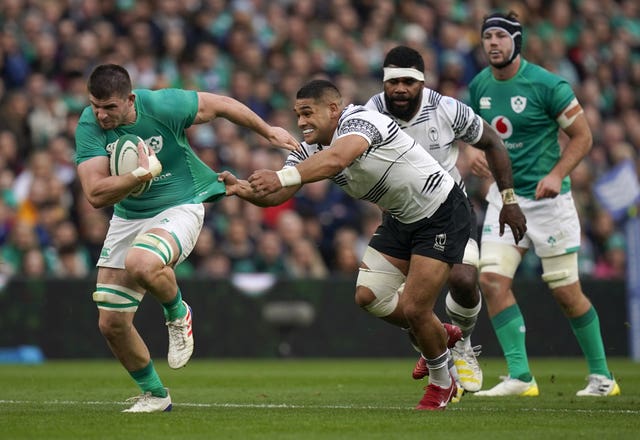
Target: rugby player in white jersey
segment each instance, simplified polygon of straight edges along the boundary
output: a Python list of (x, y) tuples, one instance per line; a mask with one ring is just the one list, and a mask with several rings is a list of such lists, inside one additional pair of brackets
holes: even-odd
[[(356, 288), (356, 303), (371, 313), (404, 328), (409, 328), (426, 360), (429, 371), (429, 383), (416, 409), (425, 410), (443, 410), (456, 393), (457, 386), (448, 368), (449, 352), (446, 333), (433, 308), (453, 264), (461, 262), (469, 235), (471, 216), (467, 197), (454, 180), (431, 155), (387, 116), (360, 106), (344, 106), (339, 90), (328, 80), (313, 80), (298, 90), (294, 108), (304, 140), (300, 151), (290, 153), (281, 171), (257, 170), (246, 180), (239, 180), (227, 172), (220, 173), (219, 179), (225, 182), (227, 195), (235, 195), (261, 206), (277, 205), (292, 197), (303, 184), (329, 178), (352, 197), (373, 202), (384, 210), (383, 221), (371, 238), (362, 261)], [(505, 210), (502, 225), (509, 224), (517, 240), (526, 230), (525, 219), (516, 204)], [(501, 189), (511, 188), (512, 182), (505, 178), (497, 183)], [(399, 287), (404, 283), (405, 287), (400, 296)]]
[[(466, 186), (456, 165), (459, 152), (458, 140), (484, 150), (492, 150), (499, 160), (487, 163), (498, 180), (511, 180), (511, 169), (507, 152), (501, 140), (490, 125), (485, 122), (468, 106), (452, 97), (445, 96), (424, 86), (424, 61), (419, 52), (406, 46), (396, 46), (388, 52), (383, 63), (383, 85), (384, 91), (371, 97), (365, 106), (391, 117), (401, 129), (412, 137), (430, 153), (453, 178), (464, 192)], [(461, 328), (463, 338), (457, 342), (451, 351), (460, 384), (465, 391), (476, 392), (482, 388), (483, 374), (476, 358), (481, 346), (471, 347), (471, 336), (481, 309), (481, 298), (478, 288), (478, 265), (479, 261), (478, 232), (474, 211), (472, 210), (471, 228), (462, 263), (453, 265), (448, 280), (448, 291), (445, 301), (445, 310), (452, 323)], [(422, 355), (413, 370), (413, 378), (420, 379), (428, 374), (425, 359)]]

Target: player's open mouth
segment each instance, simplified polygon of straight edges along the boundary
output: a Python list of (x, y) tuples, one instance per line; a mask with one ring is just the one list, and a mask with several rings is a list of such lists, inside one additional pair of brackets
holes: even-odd
[(302, 131), (302, 134), (305, 135), (311, 134), (314, 130), (313, 128), (307, 128)]

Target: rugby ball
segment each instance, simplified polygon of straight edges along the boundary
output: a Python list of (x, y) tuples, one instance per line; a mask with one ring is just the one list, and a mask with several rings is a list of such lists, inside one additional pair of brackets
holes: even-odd
[[(110, 151), (110, 169), (111, 175), (122, 175), (127, 174), (138, 168), (138, 154), (137, 145), (141, 140), (144, 144), (146, 153), (149, 154), (149, 148), (142, 138), (132, 134), (127, 134), (122, 136), (112, 143), (107, 146), (107, 150)], [(129, 196), (138, 197), (148, 191), (152, 183), (153, 179), (142, 183), (133, 189)]]

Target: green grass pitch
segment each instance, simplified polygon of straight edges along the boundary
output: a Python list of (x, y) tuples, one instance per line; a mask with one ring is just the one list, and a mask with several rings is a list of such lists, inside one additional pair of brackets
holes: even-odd
[[(162, 359), (155, 362), (165, 385), (170, 388), (174, 406), (171, 413), (141, 414), (121, 414), (125, 399), (138, 393), (137, 388), (115, 360), (81, 361), (50, 361), (40, 365), (0, 365), (0, 439), (127, 439), (279, 439), (456, 439), (640, 439), (640, 364), (624, 359), (610, 359), (609, 363), (622, 389), (622, 396), (607, 398), (576, 398), (574, 392), (585, 386), (586, 366), (581, 359), (531, 359), (531, 365), (541, 391), (538, 398), (487, 398), (465, 395), (460, 403), (450, 404), (445, 412), (428, 412), (412, 410), (423, 394), (424, 381), (412, 381), (410, 374), (416, 359), (293, 359), (193, 360), (182, 370), (170, 370)], [(480, 358), (485, 375), (485, 388), (496, 384), (506, 368), (502, 359)]]

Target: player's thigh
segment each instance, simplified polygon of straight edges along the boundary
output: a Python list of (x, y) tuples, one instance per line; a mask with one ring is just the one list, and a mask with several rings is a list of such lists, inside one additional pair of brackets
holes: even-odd
[[(480, 249), (480, 259), (482, 263), (485, 242), (492, 242), (510, 246), (515, 246), (516, 244), (513, 238), (513, 235), (508, 225), (505, 225), (504, 233), (500, 235), (500, 224), (499, 219), (501, 207), (493, 203), (489, 203), (486, 211), (482, 229)], [(523, 238), (518, 242), (517, 247), (525, 250), (530, 248), (532, 244), (529, 234), (529, 228)], [(527, 220), (528, 229), (530, 220), (528, 215), (521, 206)]]
[(166, 210), (146, 222), (145, 227), (145, 232), (158, 229), (166, 231), (166, 234), (159, 234), (171, 244), (173, 254), (171, 259), (170, 264), (174, 263), (178, 264), (187, 258), (195, 246), (198, 237), (202, 228), (204, 219), (204, 206), (201, 204), (186, 204), (173, 207)]
[(444, 261), (420, 255), (412, 255), (409, 271), (401, 299), (407, 313), (414, 307), (421, 309), (433, 309), (441, 290), (445, 283), (449, 275), (450, 269), (450, 264)]
[(536, 254), (541, 258), (552, 257), (569, 253), (577, 252), (580, 246), (581, 228), (579, 219), (571, 193), (564, 193), (553, 198), (534, 201), (528, 201), (522, 209), (527, 219), (527, 233), (535, 249)]

